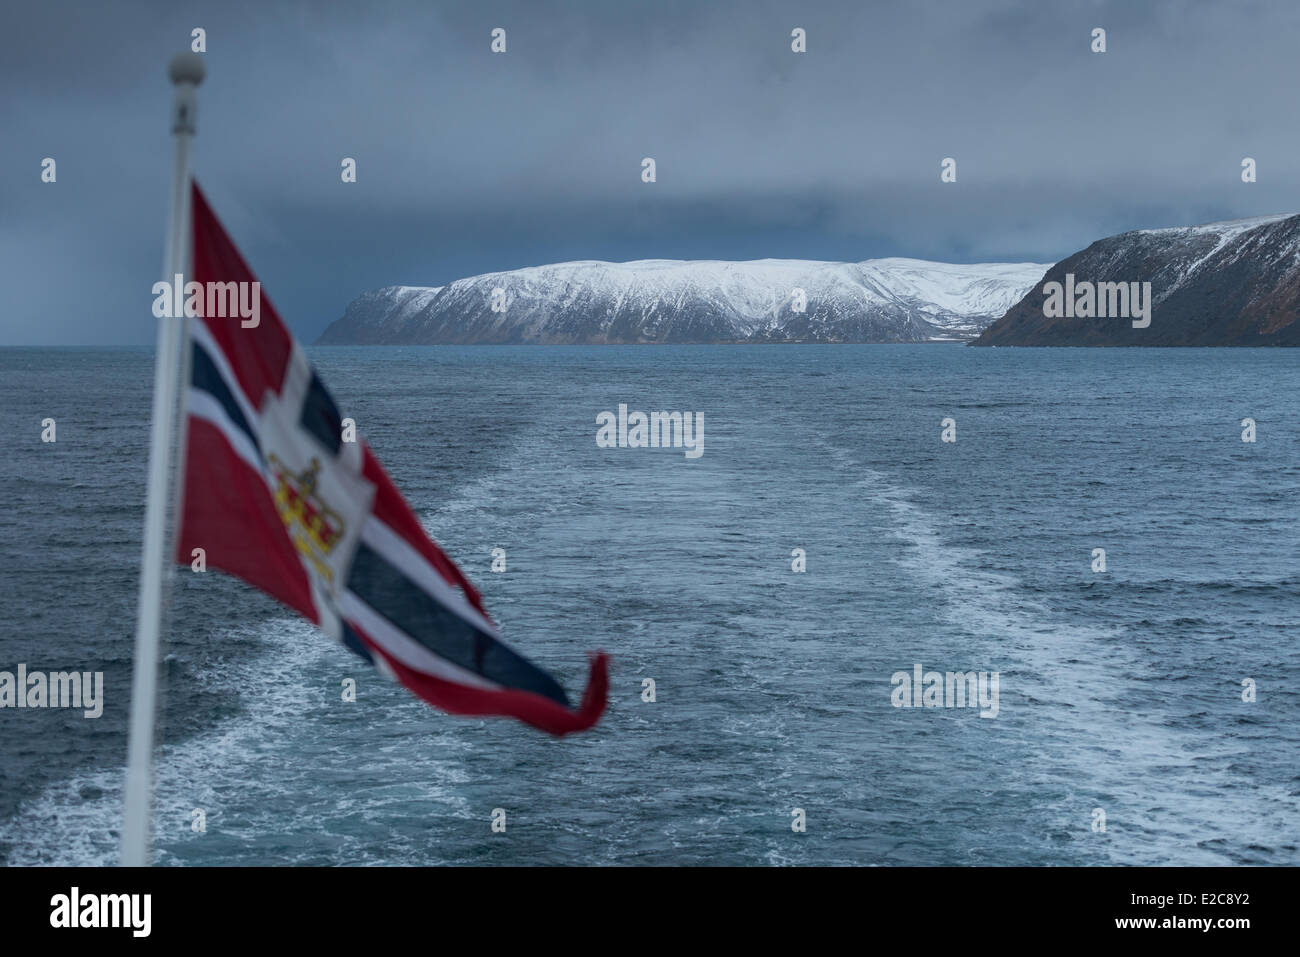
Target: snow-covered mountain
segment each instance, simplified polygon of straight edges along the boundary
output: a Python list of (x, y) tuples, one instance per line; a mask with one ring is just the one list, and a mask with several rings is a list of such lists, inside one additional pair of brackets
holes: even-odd
[[(442, 287), (389, 286), (363, 294), (319, 337), (320, 344), (689, 343), (736, 342), (914, 342), (970, 339), (1001, 315), (1041, 278), (1048, 265), (1031, 263), (958, 265), (892, 258), (853, 263), (781, 260), (743, 262), (650, 260), (624, 263), (572, 262), (473, 276)], [(805, 311), (796, 311), (797, 290), (804, 290)]]
[[(1026, 296), (980, 336), (975, 345), (1247, 345), (1300, 345), (1300, 215), (1277, 215), (1194, 226), (1132, 231), (1103, 239), (1051, 267)], [(1151, 283), (1151, 325), (1138, 329), (1123, 319), (1044, 317), (1044, 283), (1064, 282), (1066, 274), (1073, 274), (1075, 282)]]

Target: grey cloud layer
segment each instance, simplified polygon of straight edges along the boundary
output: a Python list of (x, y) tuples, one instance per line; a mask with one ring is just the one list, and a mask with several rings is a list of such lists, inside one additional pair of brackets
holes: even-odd
[[(149, 289), (159, 269), (169, 155), (165, 62), (197, 25), (207, 28), (209, 78), (201, 92), (195, 171), (288, 322), (309, 340), (364, 289), (397, 283), (436, 285), (472, 273), (579, 258), (800, 258), (856, 260), (892, 254), (951, 261), (1054, 260), (1120, 229), (1300, 210), (1300, 131), (1294, 101), (1300, 10), (1294, 3), (797, 3), (385, 3), (349, 11), (273, 0), (263, 4), (46, 4), (7, 11), (0, 43), (0, 269), (7, 293), (0, 343), (150, 342)], [(1235, 172), (1246, 154), (1259, 160), (1260, 183), (1245, 187)], [(809, 53), (791, 54), (788, 35), (795, 24), (808, 30)], [(938, 161), (957, 157), (958, 184), (939, 184)], [(1091, 27), (1107, 27), (1110, 52), (1088, 52)], [(341, 157), (358, 159), (359, 183), (339, 183)], [(58, 159), (59, 183), (39, 183), (39, 160)], [(509, 53), (489, 53), (489, 30), (507, 28)], [(639, 161), (657, 159), (659, 183), (641, 184)]]

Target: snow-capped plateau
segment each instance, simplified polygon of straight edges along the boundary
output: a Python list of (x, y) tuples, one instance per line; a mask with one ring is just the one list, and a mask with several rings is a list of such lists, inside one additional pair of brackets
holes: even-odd
[(911, 342), (969, 340), (1002, 315), (1042, 278), (1048, 264), (1004, 263), (960, 265), (891, 258), (848, 263), (789, 260), (762, 260), (746, 262), (648, 260), (623, 263), (580, 261), (483, 274), (438, 287), (391, 286), (364, 293), (320, 336), (319, 344), (512, 344), (780, 342)]

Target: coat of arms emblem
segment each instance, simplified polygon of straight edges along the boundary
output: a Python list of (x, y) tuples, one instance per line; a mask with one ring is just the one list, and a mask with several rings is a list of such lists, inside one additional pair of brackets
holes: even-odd
[(342, 517), (322, 501), (317, 494), (317, 478), (320, 468), (320, 460), (313, 458), (309, 467), (296, 475), (276, 455), (272, 454), (267, 457), (275, 480), (274, 501), (280, 517), (295, 547), (327, 583), (333, 586), (334, 572), (328, 561), (329, 555), (345, 532), (345, 526)]

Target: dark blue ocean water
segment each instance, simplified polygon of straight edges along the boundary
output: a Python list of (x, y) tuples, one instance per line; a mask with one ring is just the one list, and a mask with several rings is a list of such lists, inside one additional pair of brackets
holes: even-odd
[[(180, 573), (170, 633), (157, 800), (159, 860), (170, 864), (706, 863), (727, 864), (1300, 864), (1300, 355), (1284, 350), (981, 350), (946, 345), (311, 349), (344, 414), (353, 416), (432, 534), (479, 585), (508, 639), (579, 693), (588, 649), (614, 654), (610, 711), (595, 732), (557, 741), (510, 721), (451, 718), (428, 708), (261, 595), (219, 574)], [(0, 349), (0, 574), (8, 619), (0, 637), (0, 670), (104, 670), (108, 697), (102, 719), (57, 710), (0, 710), (0, 859), (12, 863), (108, 863), (116, 857), (152, 362), (148, 352)], [(598, 449), (595, 416), (624, 402), (632, 409), (703, 412), (705, 454), (694, 462), (675, 449)], [(967, 709), (892, 707), (890, 675), (919, 663), (927, 670), (999, 672), (998, 717)], [(40, 421), (57, 419), (57, 443), (40, 443)], [(957, 443), (939, 441), (944, 417), (957, 420)], [(806, 549), (807, 573), (791, 572), (791, 549)], [(507, 550), (507, 572), (489, 571), (494, 547)], [(1240, 440), (1245, 416), (1258, 421), (1258, 442)], [(340, 700), (346, 677), (358, 680), (359, 701)], [(1092, 549), (1105, 548), (1108, 571), (1091, 571)], [(805, 809), (807, 833), (792, 832), (792, 808)], [(494, 808), (506, 810), (507, 833), (491, 832)], [(641, 701), (642, 679), (656, 681), (657, 701)], [(206, 811), (207, 833), (191, 830), (193, 809)], [(1257, 682), (1258, 700), (1242, 701), (1244, 678)]]

